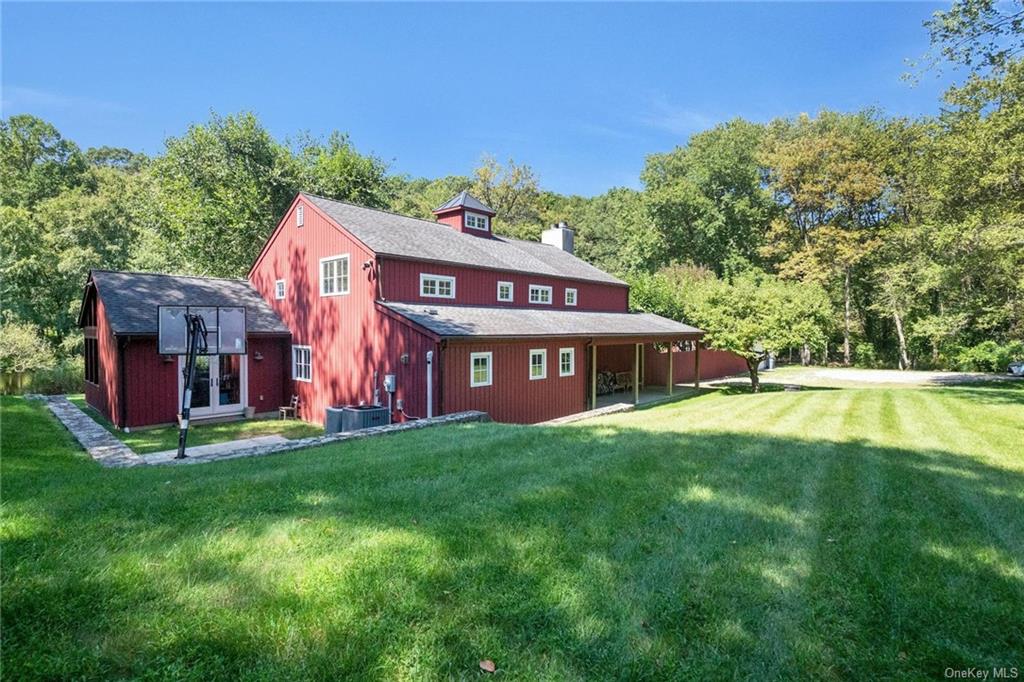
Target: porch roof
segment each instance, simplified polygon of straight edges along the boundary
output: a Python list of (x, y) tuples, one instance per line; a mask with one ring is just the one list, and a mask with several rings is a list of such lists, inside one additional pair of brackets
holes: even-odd
[(705, 333), (700, 329), (649, 313), (629, 313), (574, 311), (550, 309), (473, 306), (442, 306), (401, 303), (383, 303), (385, 307), (427, 329), (442, 338), (507, 338), (530, 337), (650, 337), (656, 340), (700, 336)]

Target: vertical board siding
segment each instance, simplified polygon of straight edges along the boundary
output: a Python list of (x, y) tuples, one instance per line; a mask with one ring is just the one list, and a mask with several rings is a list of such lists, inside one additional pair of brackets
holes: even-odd
[[(532, 341), (513, 341), (477, 342), (449, 344), (444, 351), (444, 411), (450, 413), (465, 410), (483, 410), (495, 421), (517, 423), (535, 423), (587, 410), (586, 399), (587, 375), (586, 344), (580, 340), (536, 340)], [(484, 387), (470, 387), (470, 356), (476, 352), (492, 352), (492, 385)], [(547, 379), (530, 380), (529, 351), (537, 348), (547, 348)], [(558, 357), (559, 349), (565, 347), (575, 348), (575, 375), (567, 377), (559, 377)]]
[[(180, 409), (178, 387), (180, 369), (178, 355), (168, 362), (159, 354), (156, 337), (132, 337), (125, 340), (125, 380), (127, 416), (126, 427), (132, 428), (157, 424), (175, 423)], [(257, 413), (274, 411), (286, 402), (284, 380), (284, 352), (288, 347), (287, 339), (268, 337), (248, 337), (247, 345), (248, 406), (254, 406)], [(258, 351), (264, 359), (257, 361), (253, 358)]]
[(120, 417), (117, 387), (121, 369), (118, 355), (117, 340), (111, 330), (104, 305), (98, 294), (94, 293), (91, 297), (96, 306), (96, 335), (99, 360), (98, 367), (98, 384), (85, 383), (85, 396), (87, 403), (98, 411), (112, 423), (119, 426)]
[[(710, 380), (747, 372), (746, 361), (740, 356), (727, 351), (701, 349), (701, 380)], [(659, 352), (649, 345), (645, 347), (645, 383), (664, 386), (667, 373), (668, 356), (667, 352)], [(673, 362), (674, 383), (691, 383), (695, 378), (695, 351), (674, 351)]]
[[(312, 353), (312, 382), (291, 380), (291, 348), (286, 350), (287, 394), (300, 396), (299, 415), (303, 420), (323, 424), (327, 406), (373, 402), (376, 388), (381, 402), (386, 404), (387, 395), (381, 386), (385, 373), (395, 373), (398, 381), (396, 396), (406, 402), (405, 411), (412, 416), (421, 416), (425, 409), (425, 377), (421, 377), (426, 346), (433, 342), (407, 325), (389, 321), (376, 309), (377, 283), (373, 267), (364, 268), (364, 263), (373, 262), (373, 255), (347, 232), (340, 230), (313, 205), (303, 201), (300, 197), (284, 217), (249, 276), (250, 282), (275, 310), (292, 332), (291, 344), (310, 346)], [(349, 294), (335, 296), (319, 296), (319, 259), (349, 253)], [(274, 287), (277, 279), (286, 280), (285, 300), (275, 300)], [(295, 226), (294, 209), (301, 204), (305, 206), (304, 227)], [(409, 353), (409, 364), (401, 364), (402, 353)]]
[[(274, 337), (249, 337), (247, 341), (248, 404), (255, 408), (256, 413), (275, 412), (281, 405), (287, 405), (290, 398), (290, 344), (288, 338)], [(262, 356), (261, 360), (256, 359), (257, 354)]]
[(635, 358), (635, 344), (631, 344), (599, 346), (597, 350), (597, 368), (599, 372), (611, 371), (612, 372), (632, 372), (634, 368)]
[(133, 337), (124, 339), (126, 420), (122, 427), (135, 427), (176, 422), (178, 410), (178, 371), (179, 365), (177, 355), (167, 362), (158, 353), (157, 337)]
[[(478, 305), (528, 308), (615, 312), (626, 312), (628, 307), (628, 288), (624, 286), (532, 275), (388, 258), (383, 260), (382, 275), (382, 290), (387, 301), (419, 303), (438, 305)], [(455, 299), (420, 297), (420, 273), (451, 276), (456, 278)], [(529, 304), (529, 284), (552, 286), (552, 305)], [(498, 302), (497, 297), (497, 281), (509, 281), (513, 283), (514, 302)], [(577, 288), (577, 306), (564, 306), (564, 293), (566, 288)]]

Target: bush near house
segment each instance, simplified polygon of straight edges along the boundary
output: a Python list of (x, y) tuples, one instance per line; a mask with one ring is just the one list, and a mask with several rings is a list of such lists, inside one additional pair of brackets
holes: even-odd
[(1005, 373), (1008, 364), (1014, 361), (1024, 360), (1024, 342), (1018, 341), (1000, 344), (995, 341), (989, 340), (972, 347), (963, 349), (958, 353), (956, 362), (958, 370), (967, 371)]

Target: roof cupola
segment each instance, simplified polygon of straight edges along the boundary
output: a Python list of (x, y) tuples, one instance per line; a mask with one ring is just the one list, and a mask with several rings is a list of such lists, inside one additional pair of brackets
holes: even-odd
[(466, 191), (462, 191), (433, 211), (439, 222), (447, 225), (460, 232), (483, 237), (491, 237), (492, 218), (497, 214), (493, 209), (474, 197)]

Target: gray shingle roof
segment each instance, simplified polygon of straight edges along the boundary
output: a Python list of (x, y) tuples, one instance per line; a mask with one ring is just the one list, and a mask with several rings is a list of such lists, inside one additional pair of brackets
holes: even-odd
[(679, 334), (701, 334), (702, 330), (649, 313), (621, 313), (469, 306), (439, 306), (399, 303), (384, 303), (385, 307), (443, 337), (537, 337), (560, 336), (570, 337), (593, 336), (661, 336)]
[(108, 320), (115, 334), (157, 334), (157, 305), (224, 305), (245, 306), (247, 330), (251, 333), (289, 333), (288, 329), (266, 301), (261, 297), (248, 281), (147, 273), (94, 270), (91, 275), (105, 308)]
[(623, 285), (621, 280), (552, 245), (497, 236), (482, 237), (461, 233), (440, 223), (367, 208), (303, 193), (304, 197), (323, 211), (377, 254), (485, 268)]
[(464, 190), (434, 210), (435, 214), (446, 210), (460, 207), (464, 207), (468, 209), (488, 213), (492, 215), (497, 214), (494, 210)]

